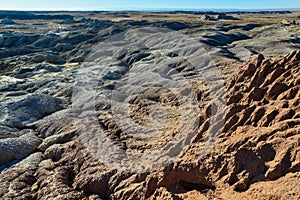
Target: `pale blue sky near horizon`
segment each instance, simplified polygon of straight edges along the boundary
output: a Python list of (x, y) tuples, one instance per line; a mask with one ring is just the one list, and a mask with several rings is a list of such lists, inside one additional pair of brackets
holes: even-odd
[(190, 0), (186, 1), (182, 0), (140, 0), (127, 0), (125, 1), (119, 0), (53, 0), (49, 1), (35, 0), (0, 0), (0, 10), (132, 10), (155, 9), (200, 9), (269, 9), (292, 8), (300, 8), (300, 0), (288, 0), (284, 1), (280, 0), (254, 0), (250, 1), (232, 0), (228, 1), (220, 0), (204, 1), (206, 0)]

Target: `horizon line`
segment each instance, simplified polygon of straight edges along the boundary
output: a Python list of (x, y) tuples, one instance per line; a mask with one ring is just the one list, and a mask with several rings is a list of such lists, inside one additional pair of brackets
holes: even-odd
[(119, 11), (170, 11), (300, 11), (300, 7), (280, 8), (198, 8), (190, 7), (192, 8), (175, 7), (169, 8), (159, 7), (147, 8), (139, 7), (136, 7), (132, 8), (102, 8), (96, 9), (98, 8), (92, 9), (15, 9), (11, 8), (0, 9), (0, 11), (33, 11), (31, 12), (38, 11), (43, 11), (47, 12), (47, 11), (51, 12), (55, 11), (60, 12), (77, 12), (75, 11), (81, 12), (79, 11), (86, 12), (101, 11), (103, 12), (108, 11), (106, 12)]

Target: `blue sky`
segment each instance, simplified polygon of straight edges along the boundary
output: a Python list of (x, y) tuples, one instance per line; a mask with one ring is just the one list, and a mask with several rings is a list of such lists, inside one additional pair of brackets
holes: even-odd
[(87, 10), (130, 9), (173, 8), (191, 8), (208, 9), (212, 8), (221, 9), (255, 9), (278, 8), (300, 8), (300, 0), (249, 0), (247, 1), (237, 0), (173, 0), (0, 0), (0, 10)]

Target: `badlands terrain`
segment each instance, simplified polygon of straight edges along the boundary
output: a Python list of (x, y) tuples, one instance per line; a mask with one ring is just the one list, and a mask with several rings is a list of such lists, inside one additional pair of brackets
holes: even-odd
[(229, 13), (176, 11), (170, 12), (29, 12), (0, 11), (0, 200), (45, 200), (148, 199), (270, 199), (300, 199), (300, 12), (233, 12)]

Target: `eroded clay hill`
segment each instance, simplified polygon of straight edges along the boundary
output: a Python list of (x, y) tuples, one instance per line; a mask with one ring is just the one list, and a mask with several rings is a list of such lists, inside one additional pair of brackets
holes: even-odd
[[(47, 115), (49, 116), (31, 124), (24, 124), (13, 118), (7, 118), (8, 122), (17, 124), (21, 130), (4, 125), (1, 134), (14, 133), (19, 140), (18, 144), (23, 147), (21, 152), (28, 156), (21, 160), (1, 171), (0, 188), (0, 199), (9, 199), (138, 199), (231, 199), (235, 198), (254, 199), (300, 199), (300, 89), (300, 51), (295, 51), (285, 56), (265, 59), (263, 55), (255, 55), (246, 62), (232, 64), (223, 69), (224, 75), (227, 79), (224, 92), (216, 86), (215, 93), (221, 95), (226, 101), (226, 107), (217, 113), (210, 111), (219, 104), (207, 98), (206, 91), (201, 84), (195, 82), (194, 87), (200, 88), (196, 96), (199, 106), (199, 127), (191, 145), (184, 154), (173, 163), (155, 172), (136, 173), (114, 170), (104, 164), (89, 152), (78, 135), (80, 128), (74, 122), (73, 116), (63, 103), (55, 98), (51, 99), (54, 114), (43, 112), (43, 101), (38, 104), (39, 110), (36, 114), (37, 118)], [(154, 101), (162, 104), (167, 103), (170, 107), (170, 115), (172, 120), (167, 124), (165, 138), (169, 137), (169, 130), (173, 131), (176, 120), (176, 100), (167, 92), (162, 94), (158, 92), (156, 98), (146, 101), (132, 101), (131, 112), (138, 123), (144, 123), (147, 118), (143, 118), (149, 104)], [(151, 151), (160, 139), (155, 137), (148, 146), (142, 142), (135, 146), (131, 144), (130, 139), (120, 137), (121, 133), (107, 110), (98, 116), (99, 121), (117, 143), (123, 143), (125, 149), (134, 149)], [(0, 145), (7, 145), (0, 148), (6, 153), (0, 162), (5, 163), (16, 159), (13, 144), (5, 138)], [(211, 131), (218, 128), (222, 130), (211, 140)], [(47, 96), (37, 97), (33, 95), (30, 99), (51, 98)], [(29, 102), (19, 101), (23, 105)], [(217, 120), (211, 121), (215, 115)], [(12, 148), (11, 152), (4, 148)], [(26, 146), (29, 140), (31, 144)]]
[(226, 85), (227, 106), (223, 131), (217, 138), (213, 149), (204, 157), (199, 160), (199, 152), (203, 152), (202, 149), (207, 147), (207, 139), (209, 130), (207, 124), (210, 119), (209, 111), (203, 112), (209, 114), (203, 116), (204, 121), (190, 149), (178, 162), (160, 172), (150, 174), (142, 181), (132, 180), (130, 186), (121, 193), (117, 192), (115, 198), (126, 198), (129, 192), (129, 198), (176, 199), (230, 199), (234, 198), (259, 199), (299, 199), (300, 158), (299, 135), (300, 92), (299, 88), (300, 84), (300, 51), (295, 51), (283, 57), (265, 58), (261, 55), (254, 56), (248, 61), (237, 67), (243, 69), (229, 79)]

